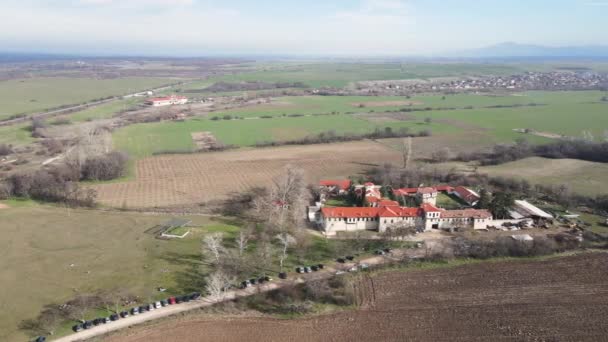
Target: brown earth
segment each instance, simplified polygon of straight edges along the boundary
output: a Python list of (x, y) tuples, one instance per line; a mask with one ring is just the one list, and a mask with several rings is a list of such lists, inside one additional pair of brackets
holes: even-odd
[(608, 331), (608, 253), (597, 253), (547, 259), (543, 261), (489, 262), (434, 270), (388, 271), (369, 277), (361, 277), (357, 287), (363, 304), (356, 310), (292, 320), (284, 320), (261, 317), (186, 317), (135, 329), (128, 333), (107, 338), (110, 342), (201, 341), (511, 341), (605, 341)]
[(9, 207), (10, 206), (0, 203), (0, 210), (3, 209), (8, 209)]
[(211, 149), (217, 146), (217, 140), (214, 135), (210, 132), (191, 132), (191, 136), (198, 150), (203, 151)]
[(98, 192), (98, 199), (101, 204), (116, 207), (124, 206), (142, 208), (177, 206), (226, 199), (231, 193), (244, 191), (255, 186), (270, 186), (274, 178), (281, 173), (286, 165), (293, 164), (303, 169), (310, 182), (315, 182), (322, 178), (344, 177), (356, 174), (371, 166), (391, 162), (398, 164), (401, 157), (396, 150), (382, 144), (370, 141), (358, 141), (345, 143), (298, 146), (290, 146), (256, 149), (242, 149), (230, 151), (183, 155), (157, 156), (136, 161), (135, 180), (120, 183), (102, 184), (93, 186)]

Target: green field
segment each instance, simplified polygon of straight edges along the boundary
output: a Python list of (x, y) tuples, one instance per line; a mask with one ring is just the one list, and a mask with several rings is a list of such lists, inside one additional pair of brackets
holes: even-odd
[[(388, 125), (376, 125), (364, 120), (343, 114), (337, 115), (285, 118), (260, 119), (246, 120), (216, 121), (203, 119), (180, 122), (169, 122), (140, 124), (128, 126), (117, 131), (113, 135), (114, 145), (116, 149), (128, 152), (132, 156), (139, 158), (149, 156), (156, 152), (171, 150), (172, 151), (192, 151), (196, 148), (189, 133), (195, 132), (211, 131), (217, 139), (225, 144), (231, 144), (241, 146), (250, 146), (260, 142), (275, 140), (286, 140), (302, 138), (311, 134), (332, 130), (338, 133), (362, 133), (371, 132), (376, 127), (383, 128)], [(400, 127), (412, 127), (414, 132), (425, 128), (434, 129), (437, 125), (418, 125), (413, 122), (397, 122), (389, 125), (396, 129)]]
[[(404, 106), (368, 106), (359, 109), (357, 103), (403, 101), (407, 99), (394, 97), (357, 97), (351, 96), (287, 97), (275, 99), (274, 103), (212, 113), (211, 115), (221, 117), (228, 115), (245, 118), (273, 115), (273, 119), (227, 120), (196, 119), (183, 122), (169, 122), (132, 125), (119, 130), (113, 135), (116, 148), (129, 152), (137, 158), (148, 156), (155, 152), (171, 150), (192, 151), (195, 147), (190, 136), (191, 132), (210, 131), (223, 143), (241, 146), (249, 146), (263, 141), (296, 139), (324, 131), (334, 130), (338, 133), (364, 133), (388, 126), (393, 128), (408, 127), (415, 131), (430, 129), (435, 135), (475, 133), (480, 144), (486, 145), (498, 142), (511, 142), (522, 136), (535, 143), (547, 142), (551, 139), (528, 134), (524, 135), (512, 130), (518, 128), (529, 128), (540, 131), (581, 137), (584, 130), (590, 131), (599, 139), (608, 125), (607, 104), (598, 102), (602, 92), (529, 92), (508, 96), (459, 95), (445, 96), (422, 96), (409, 99), (418, 103), (410, 108), (425, 108), (456, 107), (456, 110), (436, 110), (405, 113), (401, 120), (389, 117), (383, 112), (396, 110)], [(486, 108), (498, 105), (524, 105), (534, 103), (543, 105), (508, 108)], [(297, 117), (284, 117), (290, 114), (329, 114), (333, 112), (340, 114)], [(430, 117), (432, 122), (429, 126), (422, 122)], [(473, 109), (464, 109), (470, 105)], [(362, 114), (352, 115), (346, 112)]]
[(66, 117), (73, 121), (78, 122), (99, 119), (106, 119), (111, 118), (118, 112), (132, 108), (142, 101), (140, 98), (128, 98), (130, 99), (125, 99), (113, 101), (112, 102), (89, 108), (76, 112), (66, 115)]
[(37, 78), (0, 81), (0, 102), (2, 106), (0, 110), (0, 120), (14, 114), (27, 113), (58, 107), (64, 105), (77, 104), (113, 95), (121, 95), (176, 82), (175, 80), (164, 78), (131, 77), (127, 78), (107, 79), (51, 77), (47, 78)]
[(68, 209), (59, 207), (38, 205), (31, 202), (11, 201), (6, 203), (12, 208), (0, 210), (0, 234), (2, 262), (0, 270), (0, 280), (4, 288), (0, 295), (3, 308), (0, 312), (0, 340), (27, 340), (16, 327), (21, 320), (35, 318), (44, 305), (69, 300), (79, 293), (93, 293), (99, 290), (113, 291), (118, 290), (140, 296), (145, 301), (168, 295), (159, 293), (156, 288), (160, 286), (167, 288), (169, 293), (179, 293), (190, 290), (198, 281), (195, 273), (191, 273), (192, 261), (200, 261), (200, 238), (206, 231), (233, 231), (238, 228), (200, 216), (188, 217), (196, 227), (186, 238), (167, 241), (159, 240), (144, 231), (169, 219), (169, 216)]
[(471, 75), (496, 75), (517, 73), (524, 71), (516, 66), (509, 66), (485, 64), (477, 64), (457, 63), (445, 64), (423, 63), (418, 64), (402, 63), (385, 63), (381, 64), (365, 63), (305, 63), (287, 62), (289, 63), (265, 64), (252, 64), (251, 71), (212, 79), (218, 81), (236, 82), (244, 81), (283, 82), (301, 82), (312, 87), (322, 87), (326, 86), (337, 87), (343, 87), (353, 82), (372, 80), (423, 79), (438, 77)]
[(24, 145), (33, 142), (35, 139), (31, 137), (31, 132), (27, 128), (30, 124), (18, 124), (20, 125), (0, 126), (0, 144)]
[(572, 192), (592, 196), (608, 193), (608, 164), (591, 162), (581, 160), (569, 159), (549, 159), (537, 157), (532, 157), (512, 162), (494, 166), (480, 167), (478, 172), (482, 173), (486, 173), (493, 176), (502, 176), (512, 178), (522, 178), (527, 180), (534, 184), (539, 184), (551, 186), (559, 186), (563, 184), (567, 185)]

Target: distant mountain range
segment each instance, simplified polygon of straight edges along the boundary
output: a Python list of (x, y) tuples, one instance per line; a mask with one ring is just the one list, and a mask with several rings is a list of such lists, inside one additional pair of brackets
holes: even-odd
[(538, 45), (522, 44), (511, 42), (506, 42), (499, 44), (477, 49), (468, 50), (454, 53), (453, 56), (472, 58), (502, 58), (531, 57), (535, 58), (539, 57), (560, 58), (566, 57), (577, 58), (585, 57), (594, 58), (601, 58), (608, 57), (608, 46), (593, 45), (585, 46), (575, 46), (553, 47)]

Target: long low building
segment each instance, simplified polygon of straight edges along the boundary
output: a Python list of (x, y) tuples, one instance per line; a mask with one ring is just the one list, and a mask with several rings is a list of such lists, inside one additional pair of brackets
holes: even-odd
[(188, 98), (183, 96), (182, 96), (170, 95), (172, 96), (163, 97), (151, 98), (146, 100), (145, 103), (148, 105), (155, 107), (184, 104), (188, 103)]
[(372, 230), (382, 232), (389, 228), (408, 227), (415, 227), (419, 231), (429, 231), (435, 229), (470, 227), (476, 229), (485, 229), (494, 224), (493, 218), (489, 210), (479, 209), (445, 210), (428, 203), (424, 203), (418, 208), (394, 206), (364, 207), (325, 207), (321, 209), (321, 225), (326, 235), (334, 235), (338, 232), (342, 232), (366, 230)]

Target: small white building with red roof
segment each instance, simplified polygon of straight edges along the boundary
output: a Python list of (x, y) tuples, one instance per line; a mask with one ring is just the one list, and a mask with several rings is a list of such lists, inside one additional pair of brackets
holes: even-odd
[(469, 205), (474, 206), (476, 205), (480, 198), (480, 195), (474, 191), (470, 189), (463, 186), (456, 186), (450, 193), (458, 197)]
[(145, 102), (148, 105), (155, 107), (174, 105), (180, 105), (188, 103), (188, 98), (184, 96), (180, 96), (172, 95), (171, 96), (163, 97), (159, 97), (147, 99)]

